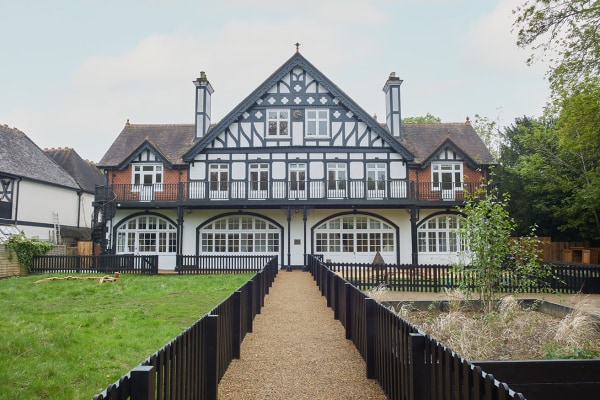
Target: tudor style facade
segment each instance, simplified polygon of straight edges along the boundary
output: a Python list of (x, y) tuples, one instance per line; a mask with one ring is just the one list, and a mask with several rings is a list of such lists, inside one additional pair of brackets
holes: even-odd
[(297, 52), (244, 100), (216, 124), (211, 123), (211, 96), (214, 90), (203, 72), (194, 83), (196, 90), (196, 112), (194, 125), (147, 125), (127, 124), (100, 162), (108, 185), (97, 190), (95, 208), (95, 237), (107, 251), (117, 253), (160, 254), (160, 269), (176, 268), (176, 255), (236, 254), (278, 254), (283, 267), (303, 266), (306, 254), (320, 254), (331, 261), (370, 262), (379, 251), (386, 263), (447, 263), (455, 260), (458, 245), (454, 231), (457, 225), (456, 206), (463, 202), (466, 192), (473, 193), (487, 177), (493, 158), (470, 124), (401, 124), (400, 92), (401, 80), (391, 73), (383, 88), (386, 105), (386, 124), (380, 124), (307, 60)]

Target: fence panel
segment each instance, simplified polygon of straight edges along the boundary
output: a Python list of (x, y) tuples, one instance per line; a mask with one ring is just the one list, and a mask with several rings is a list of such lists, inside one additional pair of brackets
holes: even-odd
[(80, 274), (91, 273), (112, 273), (116, 272), (134, 274), (158, 274), (158, 255), (109, 254), (107, 255), (50, 255), (34, 256), (29, 271), (32, 273), (76, 273)]
[[(235, 340), (240, 340), (246, 333), (245, 329), (252, 326), (247, 321), (256, 315), (256, 305), (264, 304), (256, 297), (264, 297), (278, 272), (278, 257), (273, 257), (254, 277), (221, 303), (140, 364), (144, 367), (153, 367), (152, 383), (155, 387), (153, 398), (160, 400), (184, 398), (189, 399), (216, 399), (218, 384), (235, 353)], [(125, 375), (117, 382), (108, 386), (106, 390), (94, 396), (94, 400), (134, 399), (130, 382), (133, 370)]]
[[(375, 302), (352, 283), (348, 282), (344, 286), (346, 294), (346, 322), (347, 338), (351, 339), (367, 364), (367, 376), (377, 380), (388, 398), (405, 400), (422, 399), (481, 399), (485, 400), (524, 399), (521, 394), (510, 390), (507, 384), (499, 381), (432, 338), (428, 336), (381, 304)], [(347, 264), (327, 264), (309, 256), (308, 268), (325, 295), (322, 286), (331, 284), (328, 275), (336, 278), (350, 271), (353, 279), (367, 276), (360, 271), (366, 269), (362, 265), (358, 267)], [(447, 277), (427, 268), (425, 269), (413, 268), (411, 282), (412, 288), (428, 288), (427, 282), (434, 282)], [(375, 281), (371, 277), (364, 286), (371, 286)], [(376, 279), (381, 279), (381, 275), (376, 275)], [(441, 271), (450, 271), (437, 268)]]

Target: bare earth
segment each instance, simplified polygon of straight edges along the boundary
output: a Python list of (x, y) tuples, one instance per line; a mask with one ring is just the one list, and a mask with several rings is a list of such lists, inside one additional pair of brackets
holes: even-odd
[(253, 332), (246, 335), (241, 347), (241, 359), (232, 361), (219, 385), (218, 392), (219, 399), (387, 399), (376, 381), (367, 379), (364, 361), (351, 341), (346, 339), (344, 329), (340, 322), (334, 319), (333, 312), (327, 305), (310, 273), (299, 271), (288, 272), (280, 270), (265, 300), (265, 306), (254, 321)]

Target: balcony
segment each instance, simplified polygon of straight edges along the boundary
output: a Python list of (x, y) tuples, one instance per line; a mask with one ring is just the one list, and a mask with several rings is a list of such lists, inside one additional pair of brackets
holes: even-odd
[(177, 205), (195, 207), (230, 207), (249, 206), (263, 207), (266, 201), (271, 204), (283, 206), (291, 205), (332, 206), (340, 205), (381, 206), (420, 204), (434, 205), (438, 203), (445, 206), (462, 203), (468, 195), (474, 193), (482, 187), (482, 183), (453, 183), (409, 182), (405, 180), (372, 181), (356, 180), (332, 181), (320, 180), (309, 181), (270, 181), (256, 182), (238, 181), (216, 182), (194, 181), (180, 183), (143, 185), (121, 184), (97, 187), (95, 198), (96, 202), (118, 202), (120, 207), (128, 208), (141, 207), (173, 207)]

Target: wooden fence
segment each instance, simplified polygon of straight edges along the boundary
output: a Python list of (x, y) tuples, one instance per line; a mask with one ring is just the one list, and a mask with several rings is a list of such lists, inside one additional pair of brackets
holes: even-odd
[(31, 264), (29, 268), (29, 272), (34, 273), (112, 273), (117, 272), (135, 274), (158, 274), (158, 255), (109, 254), (107, 255), (50, 255), (34, 256)]
[(434, 339), (419, 331), (417, 327), (402, 319), (387, 307), (379, 304), (316, 258), (308, 256), (309, 269), (326, 299), (328, 306), (334, 310), (334, 317), (340, 320), (345, 329), (347, 339), (351, 340), (365, 361), (367, 378), (377, 380), (387, 397), (393, 400), (449, 399), (458, 400), (467, 399), (490, 400), (513, 399), (526, 399), (523, 395), (510, 389), (508, 385), (495, 379), (493, 375), (485, 372), (478, 366), (465, 359)]
[(266, 254), (262, 255), (247, 255), (241, 256), (219, 255), (177, 255), (177, 264), (175, 271), (181, 274), (192, 274), (223, 273), (255, 272), (260, 270), (276, 255), (272, 254)]
[(252, 321), (264, 305), (264, 299), (278, 271), (278, 259), (275, 255), (255, 276), (203, 317), (163, 347), (102, 392), (94, 396), (94, 400), (107, 400), (128, 399), (132, 400), (195, 399), (217, 399), (218, 384), (232, 360), (240, 357), (241, 343), (247, 332), (252, 332)]
[[(447, 265), (399, 265), (385, 264), (327, 263), (327, 268), (336, 273), (361, 290), (368, 290), (381, 286), (393, 291), (441, 292), (447, 289), (453, 289), (463, 287), (474, 287), (475, 273), (467, 268), (461, 269)], [(551, 277), (537, 281), (534, 286), (530, 288), (530, 292), (535, 292), (551, 290), (560, 293), (600, 293), (600, 265), (558, 262), (547, 262)], [(511, 293), (517, 289), (518, 277), (510, 268), (506, 268), (496, 286), (498, 291)]]

